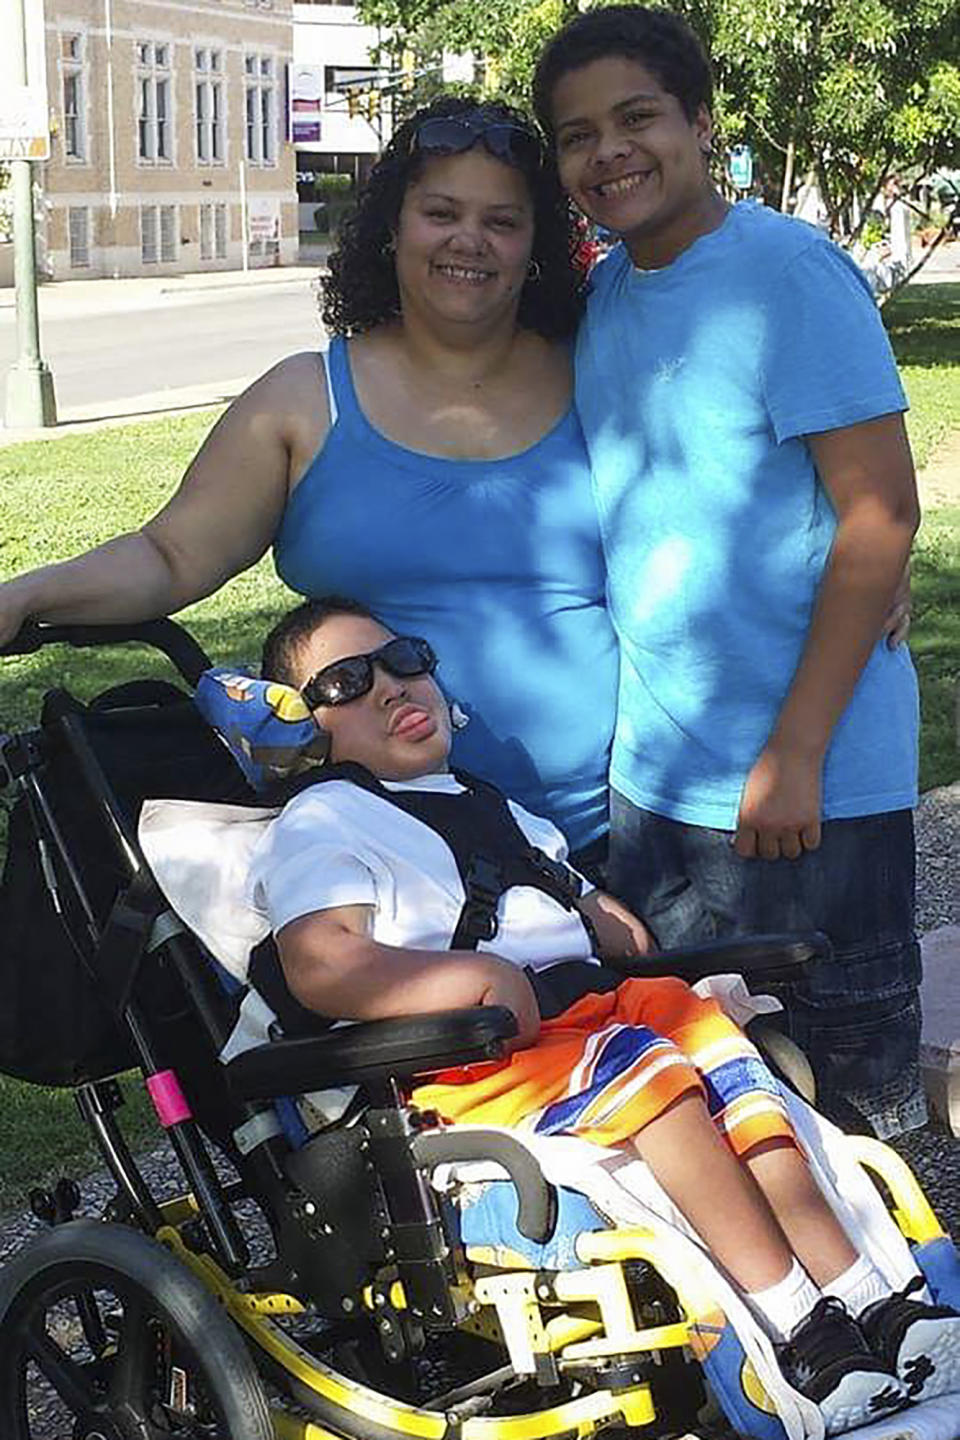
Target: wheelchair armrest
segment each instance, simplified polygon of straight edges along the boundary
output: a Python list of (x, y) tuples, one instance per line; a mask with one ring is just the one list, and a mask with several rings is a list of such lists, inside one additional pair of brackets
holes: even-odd
[(356, 1084), (389, 1077), (398, 1079), (424, 1075), (447, 1067), (499, 1058), (503, 1054), (504, 1042), (518, 1033), (514, 1013), (503, 1007), (491, 1006), (353, 1024), (308, 1037), (276, 1040), (240, 1054), (224, 1067), (234, 1096), (243, 1100), (266, 1100), (329, 1087)]
[(673, 976), (691, 983), (711, 975), (726, 973), (741, 973), (751, 990), (758, 985), (797, 978), (804, 966), (825, 961), (831, 954), (830, 940), (819, 931), (803, 934), (775, 933), (705, 942), (681, 948), (662, 951), (651, 957), (638, 959), (628, 972), (640, 978)]

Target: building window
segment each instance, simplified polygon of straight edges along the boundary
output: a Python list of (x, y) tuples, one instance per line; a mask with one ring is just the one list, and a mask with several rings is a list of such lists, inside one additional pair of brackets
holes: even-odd
[(260, 165), (272, 165), (276, 163), (277, 147), (276, 72), (273, 57), (258, 54), (245, 56), (245, 157), (248, 162)]
[(143, 264), (172, 263), (177, 259), (177, 207), (173, 205), (141, 206), (140, 212), (141, 260)]
[(198, 47), (194, 52), (195, 84), (195, 114), (196, 156), (199, 164), (220, 164), (225, 160), (224, 105), (221, 51)]
[(88, 207), (79, 207), (69, 206), (68, 213), (69, 264), (71, 268), (87, 268), (90, 263), (90, 213)]
[(79, 34), (61, 35), (61, 68), (64, 153), (67, 159), (83, 161), (86, 157), (86, 146), (84, 101), (85, 93), (83, 40)]
[(219, 260), (226, 259), (227, 251), (227, 207), (225, 202), (199, 205), (199, 219), (200, 257), (201, 261)]
[(172, 97), (171, 46), (165, 42), (143, 41), (137, 43), (137, 80), (139, 92), (138, 155), (141, 161), (156, 162), (168, 162), (172, 160)]

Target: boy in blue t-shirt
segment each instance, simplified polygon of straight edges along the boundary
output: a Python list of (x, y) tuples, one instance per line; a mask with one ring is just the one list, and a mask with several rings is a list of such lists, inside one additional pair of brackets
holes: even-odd
[(823, 1108), (845, 1124), (887, 1137), (923, 1124), (926, 1114), (919, 1069), (919, 954), (912, 920), (918, 693), (909, 654), (878, 640), (919, 520), (914, 475), (902, 417), (906, 404), (887, 339), (866, 284), (851, 260), (815, 229), (749, 202), (729, 206), (711, 182), (710, 66), (691, 30), (668, 11), (622, 4), (589, 11), (558, 32), (540, 58), (534, 84), (536, 113), (555, 143), (561, 179), (579, 208), (623, 241), (597, 269), (577, 348), (577, 402), (590, 451), (607, 563), (609, 603), (621, 646), (619, 708), (612, 763), (611, 886), (668, 946), (738, 932), (818, 928), (830, 935), (835, 956), (787, 996), (790, 1028), (814, 1061)]

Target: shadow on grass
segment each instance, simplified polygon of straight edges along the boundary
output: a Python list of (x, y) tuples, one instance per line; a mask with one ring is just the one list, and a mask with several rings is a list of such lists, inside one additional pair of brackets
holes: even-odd
[(942, 368), (960, 365), (960, 284), (935, 284), (908, 287), (884, 308), (883, 316), (898, 363), (905, 366)]

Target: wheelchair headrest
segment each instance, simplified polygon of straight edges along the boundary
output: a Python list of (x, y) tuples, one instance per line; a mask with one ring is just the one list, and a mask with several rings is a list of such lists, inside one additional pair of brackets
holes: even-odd
[(324, 764), (329, 754), (329, 736), (319, 726), (298, 691), (284, 684), (262, 680), (243, 672), (217, 666), (202, 673), (193, 699), (201, 714), (227, 745), (251, 785), (258, 791), (266, 790), (278, 781), (298, 774), (313, 765)]

